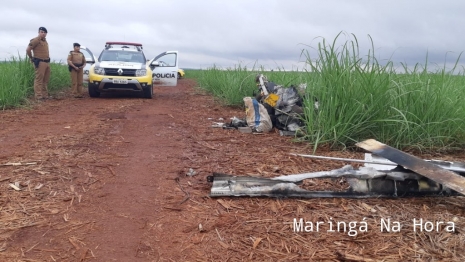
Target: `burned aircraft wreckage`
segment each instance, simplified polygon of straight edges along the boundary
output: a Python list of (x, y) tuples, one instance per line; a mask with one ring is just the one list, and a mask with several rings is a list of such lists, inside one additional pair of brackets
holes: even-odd
[[(428, 161), (420, 159), (374, 140), (370, 139), (356, 144), (357, 146), (371, 152), (376, 155), (366, 154), (365, 160), (346, 159), (294, 154), (298, 157), (307, 157), (358, 162), (364, 162), (365, 166), (355, 169), (350, 164), (337, 170), (281, 176), (273, 178), (266, 178), (246, 176), (238, 176), (216, 173), (206, 179), (213, 184), (209, 195), (213, 197), (238, 196), (296, 197), (305, 198), (345, 197), (350, 198), (388, 197), (436, 196), (442, 196), (465, 195), (465, 164), (442, 161)], [(348, 185), (345, 191), (314, 191), (304, 189), (300, 186), (305, 179), (340, 179), (344, 178)]]
[[(425, 161), (374, 140), (370, 139), (356, 144), (357, 146), (374, 154), (365, 154), (365, 160), (342, 159), (310, 155), (292, 154), (297, 157), (321, 158), (335, 160), (343, 160), (347, 162), (364, 162), (365, 166), (355, 169), (350, 165), (334, 170), (319, 172), (289, 175), (272, 178), (267, 178), (247, 176), (238, 176), (216, 173), (206, 179), (212, 183), (210, 197), (239, 196), (297, 197), (305, 198), (332, 197), (366, 198), (373, 197), (443, 196), (465, 195), (465, 163), (456, 163), (441, 161)], [(255, 79), (259, 92), (254, 98), (248, 97), (244, 98), (247, 116), (244, 120), (236, 118), (222, 128), (241, 128), (247, 126), (253, 132), (268, 132), (273, 128), (279, 129), (281, 135), (298, 135), (303, 131), (304, 123), (302, 119), (304, 110), (301, 94), (306, 87), (301, 85), (286, 87), (270, 82), (264, 75), (260, 74)], [(324, 191), (320, 189), (316, 191), (305, 189), (304, 182), (310, 179), (338, 179), (344, 182), (344, 190)], [(314, 98), (315, 111), (319, 109), (318, 99)]]
[[(260, 74), (255, 79), (258, 88), (258, 92), (254, 92), (254, 97), (244, 97), (244, 104), (246, 108), (246, 119), (232, 118), (230, 124), (217, 123), (213, 127), (222, 127), (228, 129), (249, 127), (251, 132), (260, 133), (265, 133), (270, 131), (274, 128), (280, 130), (281, 135), (287, 135), (292, 136), (300, 134), (303, 131), (304, 123), (303, 119), (304, 113), (302, 94), (307, 86), (304, 84), (297, 86), (284, 87), (268, 80), (264, 75)], [(318, 109), (318, 102), (315, 98), (315, 109)]]

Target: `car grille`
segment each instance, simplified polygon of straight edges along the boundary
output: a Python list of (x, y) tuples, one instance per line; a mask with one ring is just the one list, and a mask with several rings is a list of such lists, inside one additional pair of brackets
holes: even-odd
[(118, 72), (119, 69), (111, 68), (105, 68), (105, 75), (114, 76), (135, 76), (136, 70), (137, 69), (122, 69), (123, 71), (124, 72), (120, 75)]
[(106, 83), (103, 88), (103, 90), (114, 89), (131, 90), (139, 91), (136, 85), (132, 84), (120, 84)]

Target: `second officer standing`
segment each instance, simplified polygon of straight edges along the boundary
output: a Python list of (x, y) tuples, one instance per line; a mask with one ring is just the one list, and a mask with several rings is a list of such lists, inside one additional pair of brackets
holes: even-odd
[(73, 43), (74, 50), (69, 53), (67, 60), (71, 77), (72, 83), (71, 90), (75, 98), (83, 98), (83, 71), (86, 64), (85, 56), (80, 51), (80, 43)]

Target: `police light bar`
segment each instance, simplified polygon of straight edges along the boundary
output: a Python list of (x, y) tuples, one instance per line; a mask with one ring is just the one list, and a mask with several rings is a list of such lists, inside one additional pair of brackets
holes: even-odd
[(134, 46), (139, 49), (139, 48), (142, 49), (142, 44), (138, 43), (130, 42), (118, 42), (108, 41), (110, 42), (106, 42), (105, 47), (107, 48), (111, 46), (112, 45), (119, 45)]
[(143, 45), (139, 43), (129, 42), (106, 42), (106, 44), (113, 45), (128, 45), (137, 46), (141, 46)]

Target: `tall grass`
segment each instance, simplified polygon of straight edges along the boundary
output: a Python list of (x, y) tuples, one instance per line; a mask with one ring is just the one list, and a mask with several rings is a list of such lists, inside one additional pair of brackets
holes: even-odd
[[(23, 103), (27, 97), (31, 96), (34, 92), (33, 88), (34, 78), (34, 67), (29, 60), (18, 55), (17, 57), (13, 56), (8, 60), (0, 62), (0, 108), (3, 109), (17, 106)], [(51, 93), (57, 92), (57, 91), (70, 86), (71, 81), (67, 67), (60, 63), (50, 62), (51, 70), (51, 76), (48, 88)]]
[(314, 60), (308, 51), (303, 52), (313, 73), (312, 84), (307, 88), (308, 97), (313, 96), (319, 100), (320, 107), (316, 112), (311, 105), (313, 103), (310, 99), (306, 99), (305, 115), (308, 138), (316, 146), (321, 143), (328, 143), (334, 147), (340, 146), (345, 147), (350, 145), (364, 137), (373, 137), (379, 128), (378, 120), (382, 118), (386, 109), (384, 105), (390, 104), (388, 95), (392, 78), (395, 74), (393, 72), (392, 63), (387, 63), (383, 66), (378, 63), (373, 53), (369, 52), (365, 60), (361, 58), (358, 52), (358, 43), (356, 39), (345, 43), (340, 47), (336, 45), (338, 37), (329, 45), (324, 38), (318, 45), (318, 57)]
[(26, 97), (30, 94), (33, 89), (34, 71), (32, 65), (25, 59), (13, 57), (8, 61), (0, 62), (0, 106), (2, 109), (19, 105), (24, 99)]
[(258, 90), (255, 82), (256, 75), (263, 72), (267, 77), (275, 82), (285, 86), (295, 83), (300, 83), (304, 82), (305, 75), (301, 72), (286, 72), (278, 68), (278, 70), (265, 72), (262, 67), (255, 67), (249, 68), (239, 65), (232, 68), (227, 68), (225, 69), (214, 66), (206, 70), (189, 70), (187, 76), (188, 77), (196, 79), (200, 87), (204, 89), (221, 100), (225, 105), (232, 106), (243, 105), (243, 97), (248, 96), (253, 96), (256, 91)]
[(61, 60), (57, 62), (54, 62), (50, 63), (51, 71), (50, 81), (48, 87), (48, 89), (52, 94), (62, 90), (71, 86), (71, 80), (70, 73), (68, 69), (68, 65), (64, 65)]
[[(447, 70), (445, 66), (435, 71), (428, 71), (428, 56), (425, 65), (417, 64), (411, 69), (403, 63), (398, 69), (391, 60), (380, 62), (376, 58), (373, 41), (370, 37), (371, 47), (366, 54), (360, 54), (358, 39), (353, 35), (346, 41), (341, 42), (340, 33), (334, 40), (328, 43), (324, 38), (314, 49), (317, 53), (303, 50), (302, 54), (306, 61), (308, 73), (279, 71), (265, 72), (260, 68), (249, 69), (241, 67), (223, 70), (215, 67), (207, 70), (197, 71), (194, 75), (201, 87), (226, 101), (227, 105), (241, 105), (243, 96), (251, 96), (252, 92), (257, 89), (254, 81), (256, 74), (262, 72), (273, 82), (286, 86), (306, 82), (307, 86), (304, 100), (306, 139), (316, 148), (322, 145), (328, 145), (334, 148), (353, 147), (356, 142), (371, 138), (376, 139), (395, 147), (425, 150), (452, 149), (465, 148), (465, 108), (463, 87), (465, 83), (464, 73), (457, 70), (459, 57), (451, 70)], [(318, 99), (320, 107), (315, 111), (314, 98)]]
[(306, 51), (307, 62), (314, 74), (313, 83), (308, 90), (309, 94), (318, 97), (321, 107), (315, 113), (307, 98), (306, 117), (308, 139), (316, 146), (320, 143), (328, 143), (334, 146), (352, 146), (355, 142), (369, 138), (374, 138), (399, 148), (414, 147), (418, 149), (441, 149), (454, 147), (461, 148), (464, 144), (465, 121), (465, 108), (463, 104), (463, 94), (461, 86), (465, 83), (463, 76), (458, 76), (454, 70), (448, 71), (444, 68), (435, 72), (428, 72), (427, 67), (415, 66), (413, 70), (404, 65), (404, 72), (397, 72), (391, 60), (382, 65), (375, 59), (374, 45), (363, 58), (359, 53), (358, 40), (354, 37), (340, 46), (336, 44), (339, 35), (330, 45), (324, 39), (318, 46), (318, 55), (314, 60)]

